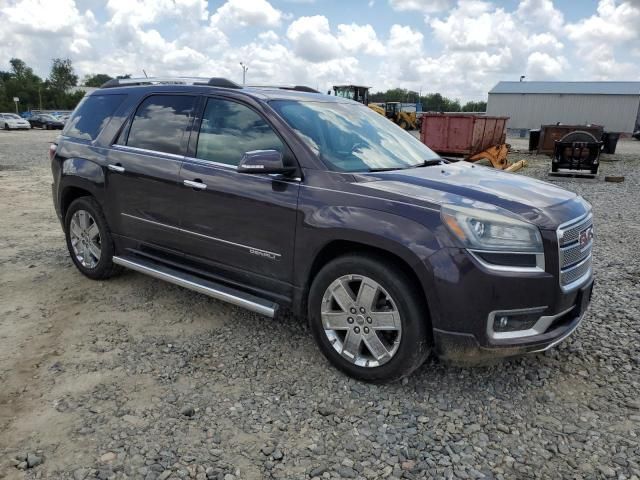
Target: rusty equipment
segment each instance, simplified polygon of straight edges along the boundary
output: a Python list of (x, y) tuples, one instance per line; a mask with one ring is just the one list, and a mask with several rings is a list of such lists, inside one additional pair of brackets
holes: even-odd
[(515, 172), (527, 166), (528, 162), (527, 161), (523, 159), (508, 166), (505, 170), (507, 172)]
[(554, 124), (552, 125), (542, 125), (540, 129), (540, 137), (537, 146), (537, 153), (552, 155), (555, 150), (555, 142), (561, 139), (571, 132), (579, 131), (588, 133), (597, 139), (601, 139), (603, 135), (603, 127), (598, 125), (570, 125)]
[(507, 157), (509, 145), (505, 143), (506, 135), (506, 123), (509, 117), (498, 117), (467, 114), (438, 114), (426, 113), (422, 116), (421, 141), (437, 153), (448, 156), (456, 156), (472, 162), (481, 161), (499, 169), (504, 169), (508, 167)]
[(554, 148), (552, 160), (552, 172), (556, 173), (562, 170), (573, 172), (587, 170), (593, 175), (597, 174), (599, 163), (599, 158), (601, 147), (603, 142), (598, 140), (594, 135), (586, 131), (572, 131), (554, 142)]

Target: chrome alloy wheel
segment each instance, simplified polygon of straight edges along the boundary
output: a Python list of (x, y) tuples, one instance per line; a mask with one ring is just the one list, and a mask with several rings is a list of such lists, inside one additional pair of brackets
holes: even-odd
[(321, 308), (321, 317), (325, 334), (335, 350), (353, 364), (363, 367), (377, 367), (386, 363), (393, 358), (399, 348), (402, 331), (400, 315), (394, 300), (380, 284), (368, 277), (360, 275), (345, 275), (332, 282), (324, 293)]
[(74, 254), (79, 263), (84, 267), (90, 269), (95, 268), (99, 261), (101, 256), (101, 241), (99, 229), (95, 220), (87, 210), (78, 210), (73, 215), (70, 222), (70, 239)]

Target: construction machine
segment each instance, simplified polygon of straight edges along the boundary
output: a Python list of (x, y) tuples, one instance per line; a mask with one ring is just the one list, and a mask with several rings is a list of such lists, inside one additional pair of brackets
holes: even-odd
[(341, 97), (357, 101), (366, 105), (373, 110), (391, 120), (405, 130), (412, 130), (417, 128), (417, 121), (416, 112), (402, 111), (402, 104), (399, 102), (388, 102), (381, 104), (369, 104), (369, 89), (372, 87), (353, 85), (334, 85), (333, 90), (335, 95)]

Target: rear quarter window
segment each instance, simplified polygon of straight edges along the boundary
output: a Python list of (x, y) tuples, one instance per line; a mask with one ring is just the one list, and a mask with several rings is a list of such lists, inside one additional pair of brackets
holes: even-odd
[(108, 95), (93, 95), (85, 97), (78, 106), (68, 121), (62, 134), (75, 138), (89, 140), (95, 140), (106, 125), (113, 114), (126, 98), (126, 94), (112, 94)]

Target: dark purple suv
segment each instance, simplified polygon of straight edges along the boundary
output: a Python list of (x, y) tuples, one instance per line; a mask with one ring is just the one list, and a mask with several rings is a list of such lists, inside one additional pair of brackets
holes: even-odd
[(306, 318), (321, 350), (334, 365), (356, 378), (374, 381), (397, 379), (414, 371), (432, 351), (443, 359), (475, 361), (485, 358), (548, 350), (576, 330), (590, 301), (592, 285), (592, 215), (590, 205), (575, 194), (543, 182), (462, 162), (450, 164), (396, 125), (357, 102), (311, 92), (305, 87), (242, 88), (230, 81), (215, 79), (129, 79), (112, 81), (82, 100), (51, 151), (54, 203), (65, 232), (70, 255), (77, 268), (89, 278), (104, 279), (126, 267), (272, 317), (281, 305)]

